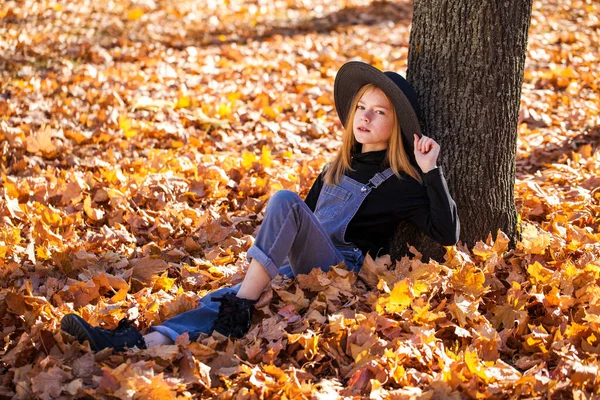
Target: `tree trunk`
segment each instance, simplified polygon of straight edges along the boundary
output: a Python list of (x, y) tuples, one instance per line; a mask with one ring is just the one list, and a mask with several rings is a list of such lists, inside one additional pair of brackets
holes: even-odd
[[(443, 168), (451, 193), (457, 204), (461, 223), (461, 240), (470, 246), (501, 229), (514, 241), (517, 235), (517, 214), (514, 201), (515, 163), (518, 115), (532, 5), (532, 0), (414, 0), (414, 10), (409, 49), (407, 78), (416, 90), (421, 108), (423, 133), (435, 139), (441, 146), (440, 164)], [(432, 245), (431, 240), (421, 244), (423, 237), (413, 240), (425, 254), (438, 258), (442, 247)], [(411, 228), (404, 225), (394, 240), (393, 250), (401, 251), (404, 243)]]

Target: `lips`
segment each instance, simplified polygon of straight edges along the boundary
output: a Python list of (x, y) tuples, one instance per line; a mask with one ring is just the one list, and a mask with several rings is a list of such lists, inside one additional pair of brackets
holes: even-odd
[(360, 126), (356, 128), (358, 129), (356, 130), (360, 130), (358, 131), (369, 133), (370, 131), (370, 130), (362, 126)]

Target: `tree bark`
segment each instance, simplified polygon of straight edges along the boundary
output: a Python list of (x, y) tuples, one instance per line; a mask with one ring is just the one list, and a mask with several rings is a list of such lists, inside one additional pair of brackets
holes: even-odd
[[(532, 5), (532, 0), (414, 0), (414, 10), (409, 49), (407, 78), (416, 90), (421, 108), (423, 133), (435, 139), (441, 146), (440, 163), (443, 167), (450, 191), (457, 204), (461, 223), (461, 241), (470, 246), (501, 229), (514, 241), (517, 235), (517, 214), (514, 201), (515, 165), (518, 115)], [(402, 252), (406, 238), (410, 238), (426, 256), (440, 257), (444, 249), (421, 237), (415, 238), (414, 229), (405, 225), (400, 228), (392, 247), (392, 254)]]

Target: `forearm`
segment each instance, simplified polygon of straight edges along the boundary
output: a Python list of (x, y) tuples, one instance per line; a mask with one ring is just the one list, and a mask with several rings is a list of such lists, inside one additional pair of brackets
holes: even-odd
[(444, 245), (450, 245), (455, 244), (458, 240), (460, 232), (460, 224), (456, 205), (449, 192), (443, 173), (438, 167), (424, 177), (428, 195), (430, 201), (428, 227), (428, 234), (434, 239)]

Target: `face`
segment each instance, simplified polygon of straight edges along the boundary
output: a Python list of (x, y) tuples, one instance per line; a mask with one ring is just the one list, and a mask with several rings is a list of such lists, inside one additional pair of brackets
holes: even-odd
[(389, 139), (391, 135), (394, 123), (393, 118), (394, 118), (391, 104), (381, 89), (375, 88), (364, 93), (358, 103), (353, 122), (353, 133), (356, 140), (362, 144), (362, 152), (382, 150), (387, 148)]

